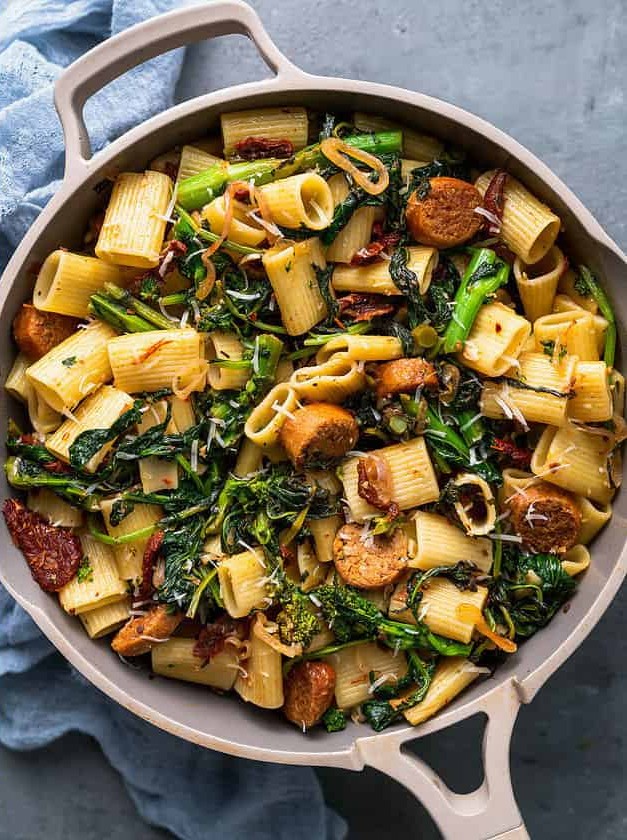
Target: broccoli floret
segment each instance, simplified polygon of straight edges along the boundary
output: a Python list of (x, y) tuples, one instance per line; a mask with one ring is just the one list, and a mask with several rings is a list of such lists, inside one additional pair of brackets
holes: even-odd
[(322, 722), (326, 729), (329, 733), (341, 731), (346, 728), (346, 717), (344, 712), (336, 707), (332, 707), (326, 711), (322, 718)]
[(285, 580), (278, 593), (278, 599), (282, 608), (278, 615), (276, 620), (279, 627), (279, 634), (281, 641), (285, 644), (301, 644), (303, 648), (307, 647), (313, 638), (321, 629), (320, 623), (312, 610), (312, 604), (308, 597), (301, 592), (296, 586)]
[(149, 274), (141, 279), (137, 295), (140, 299), (146, 302), (156, 302), (161, 294), (161, 285), (158, 278), (153, 274)]

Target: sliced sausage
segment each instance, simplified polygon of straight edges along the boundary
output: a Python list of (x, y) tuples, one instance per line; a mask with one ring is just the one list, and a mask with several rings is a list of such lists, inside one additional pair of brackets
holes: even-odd
[(296, 724), (299, 728), (306, 729), (315, 725), (332, 704), (335, 688), (335, 671), (331, 665), (322, 661), (302, 661), (292, 667), (285, 680), (284, 691), (285, 700), (283, 710), (287, 719)]
[(2, 507), (8, 530), (15, 544), (22, 552), (29, 566), (32, 576), (43, 590), (49, 592), (56, 592), (73, 579), (84, 556), (80, 540), (71, 529), (52, 525), (43, 518), (40, 514), (30, 510), (21, 502), (15, 499), (7, 499)]
[(386, 586), (397, 581), (407, 567), (408, 540), (404, 529), (398, 527), (391, 536), (383, 535), (375, 536), (364, 534), (364, 527), (353, 523), (344, 525), (338, 532), (333, 542), (333, 557), (336, 569), (346, 583), (362, 589), (374, 589)]
[(375, 374), (377, 396), (380, 398), (401, 393), (413, 393), (419, 388), (433, 389), (438, 387), (438, 378), (434, 365), (422, 358), (403, 358), (383, 363), (378, 365)]
[(111, 645), (114, 651), (123, 656), (127, 657), (138, 656), (149, 652), (155, 643), (167, 640), (177, 628), (185, 616), (182, 612), (171, 612), (167, 605), (160, 604), (151, 608), (145, 616), (137, 616), (130, 619), (118, 632), (112, 641)]
[(36, 361), (75, 332), (79, 321), (74, 318), (59, 314), (40, 310), (30, 304), (23, 304), (13, 322), (13, 332), (15, 340), (20, 350), (30, 361)]
[(312, 403), (297, 410), (292, 417), (287, 418), (281, 430), (281, 442), (294, 466), (299, 469), (310, 463), (324, 462), (342, 457), (353, 448), (358, 439), (359, 431), (357, 423), (353, 415), (344, 408), (332, 404), (322, 403)]
[(415, 190), (409, 198), (406, 213), (407, 225), (414, 239), (421, 244), (442, 248), (448, 248), (460, 245), (468, 241), (479, 231), (483, 220), (482, 216), (475, 212), (475, 208), (482, 207), (483, 199), (474, 185), (460, 179), (447, 177), (436, 177), (429, 180), (430, 187), (426, 196), (422, 199)]
[(546, 482), (539, 482), (512, 496), (507, 503), (511, 512), (510, 520), (515, 531), (522, 538), (524, 546), (530, 551), (542, 553), (563, 553), (576, 544), (581, 522), (581, 511), (572, 495), (566, 491)]

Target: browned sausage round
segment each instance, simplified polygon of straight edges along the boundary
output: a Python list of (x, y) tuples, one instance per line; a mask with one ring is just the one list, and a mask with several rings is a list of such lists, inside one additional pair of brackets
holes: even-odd
[(333, 542), (333, 556), (336, 569), (346, 583), (362, 589), (376, 589), (395, 582), (407, 567), (408, 538), (403, 528), (397, 528), (391, 536), (381, 535), (363, 539), (364, 527), (353, 523), (344, 525), (338, 532)]
[(287, 418), (281, 430), (281, 442), (294, 466), (299, 469), (312, 462), (326, 461), (343, 457), (356, 443), (359, 433), (357, 422), (351, 413), (342, 407), (326, 403), (311, 403), (294, 412), (293, 418)]
[(381, 398), (395, 394), (404, 393), (413, 393), (420, 387), (433, 388), (438, 387), (438, 380), (434, 365), (422, 358), (403, 358), (383, 363), (378, 365), (375, 375), (377, 396)]
[(16, 343), (21, 351), (30, 361), (36, 361), (75, 332), (79, 323), (77, 319), (55, 313), (42, 311), (29, 304), (23, 304), (13, 322), (13, 331)]
[(412, 193), (408, 201), (406, 214), (407, 224), (412, 236), (417, 242), (439, 248), (448, 248), (464, 244), (477, 233), (482, 223), (482, 218), (474, 209), (482, 206), (482, 197), (474, 185), (460, 179), (447, 177), (430, 178), (430, 188), (428, 194), (421, 200), (416, 190)]
[(335, 671), (331, 665), (322, 661), (302, 661), (292, 667), (285, 680), (284, 691), (285, 700), (283, 709), (286, 717), (300, 728), (307, 729), (318, 723), (333, 701), (335, 686)]
[(151, 608), (145, 616), (132, 617), (118, 632), (112, 641), (111, 645), (114, 651), (125, 657), (138, 656), (149, 652), (156, 641), (163, 641), (169, 638), (184, 618), (184, 614), (180, 612), (170, 612), (170, 608), (162, 603)]
[(522, 538), (524, 546), (531, 551), (543, 553), (563, 553), (576, 544), (581, 522), (581, 511), (571, 494), (546, 482), (539, 482), (518, 493), (514, 494), (507, 503), (511, 511), (511, 522), (514, 530)]

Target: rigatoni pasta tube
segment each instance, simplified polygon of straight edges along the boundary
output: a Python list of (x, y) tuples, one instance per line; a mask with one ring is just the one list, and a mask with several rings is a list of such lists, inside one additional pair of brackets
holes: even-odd
[[(100, 388), (97, 392), (87, 398), (76, 410), (72, 418), (66, 419), (60, 427), (46, 439), (46, 448), (59, 459), (67, 463), (70, 459), (70, 448), (80, 434), (89, 430), (109, 428), (121, 415), (133, 406), (133, 400), (128, 394), (113, 387), (106, 385)], [(101, 448), (82, 468), (89, 472), (94, 472), (113, 445), (114, 441), (110, 441)]]
[(424, 590), (420, 606), (420, 613), (422, 620), (432, 632), (461, 642), (466, 644), (470, 642), (475, 626), (474, 620), (460, 618), (458, 611), (458, 606), (467, 604), (482, 610), (487, 602), (488, 590), (485, 586), (477, 586), (475, 591), (458, 589), (452, 582), (445, 578), (437, 577), (431, 579)]
[(241, 341), (235, 334), (222, 331), (215, 331), (207, 335), (205, 346), (205, 354), (210, 363), (207, 375), (207, 384), (215, 390), (222, 390), (229, 389), (236, 390), (245, 385), (249, 378), (251, 372), (250, 367), (244, 366), (238, 369), (220, 365), (219, 362), (238, 362), (242, 360), (244, 349)]
[(585, 545), (589, 544), (596, 535), (605, 525), (610, 520), (612, 513), (612, 507), (609, 503), (605, 504), (598, 504), (580, 496), (577, 501), (582, 515), (580, 528), (577, 539), (578, 542)]
[(249, 640), (249, 657), (241, 663), (243, 670), (238, 673), (234, 688), (243, 700), (263, 708), (273, 709), (282, 707), (284, 701), (282, 667), (282, 656), (262, 639), (252, 633)]
[(306, 592), (315, 587), (323, 583), (329, 567), (319, 561), (309, 539), (303, 542), (298, 544), (296, 549), (297, 555), (297, 562), (300, 580), (299, 584), (302, 591)]
[(194, 145), (184, 145), (181, 150), (180, 159), (177, 177), (177, 184), (183, 180), (204, 171), (221, 162), (221, 158), (211, 154), (204, 150)]
[(308, 239), (286, 247), (278, 246), (265, 251), (262, 260), (275, 294), (283, 322), (289, 335), (300, 335), (308, 331), (327, 316), (327, 306), (320, 291), (315, 266), (322, 269), (326, 268), (326, 262), (318, 239)]
[[(402, 511), (436, 501), (439, 497), (439, 487), (425, 442), (421, 436), (408, 441), (376, 450), (370, 454), (385, 460), (390, 472), (392, 489), (391, 493), (392, 499)], [(358, 522), (379, 515), (379, 511), (363, 499), (358, 492), (358, 463), (361, 456), (355, 456), (344, 463), (341, 468), (341, 477), (344, 488), (344, 496), (348, 503), (352, 517)]]
[(289, 381), (290, 385), (296, 392), (299, 398), (314, 401), (337, 403), (343, 402), (345, 398), (364, 389), (365, 383), (365, 375), (362, 365), (357, 360), (349, 358), (347, 353), (340, 352), (333, 355), (326, 361), (318, 365), (309, 365), (295, 370)]
[(330, 225), (334, 211), (333, 198), (327, 182), (319, 175), (312, 171), (275, 181), (258, 188), (259, 192), (273, 222), (279, 225), (290, 228), (304, 228), (314, 231), (323, 230)]
[(117, 284), (121, 282), (122, 276), (118, 267), (95, 258), (60, 250), (51, 253), (44, 262), (38, 274), (33, 294), (33, 303), (38, 309), (86, 319), (89, 314), (88, 307), (91, 295), (103, 288), (106, 282)]
[[(375, 218), (375, 207), (366, 205), (356, 209), (345, 226), (339, 231), (331, 244), (327, 247), (326, 256), (328, 261), (336, 263), (349, 263), (357, 252), (371, 241), (372, 229)], [(335, 208), (345, 199), (349, 192), (349, 188), (344, 174), (338, 173), (330, 178), (328, 182), (333, 198)]]
[[(131, 393), (153, 391), (178, 385), (182, 379), (197, 376), (202, 372), (201, 335), (193, 329), (173, 329), (123, 335), (113, 338), (108, 345), (109, 360), (116, 387)], [(201, 390), (204, 384), (200, 379), (195, 390)]]
[(224, 153), (227, 158), (237, 152), (237, 144), (251, 137), (260, 140), (289, 140), (295, 152), (307, 145), (308, 135), (308, 119), (306, 109), (302, 107), (278, 107), (272, 108), (252, 109), (220, 114)]
[(48, 434), (58, 428), (62, 421), (60, 413), (54, 409), (43, 399), (41, 395), (33, 386), (27, 375), (27, 371), (31, 364), (25, 356), (19, 353), (6, 379), (4, 387), (11, 396), (20, 401), (27, 404), (29, 419), (35, 431), (41, 434)]
[(111, 634), (121, 627), (130, 617), (130, 598), (126, 597), (119, 601), (101, 606), (80, 614), (81, 621), (86, 631), (91, 639), (97, 639)]
[[(250, 206), (231, 198), (233, 206), (233, 214), (228, 230), (228, 239), (234, 242), (254, 248), (259, 245), (266, 239), (267, 231), (255, 222), (253, 218), (246, 213), (250, 210)], [(203, 208), (202, 214), (209, 224), (212, 233), (222, 234), (227, 210), (226, 197), (222, 194)]]
[[(505, 383), (485, 382), (480, 401), (480, 410), (484, 416), (495, 419), (506, 417), (510, 419), (519, 412), (529, 422), (545, 423), (555, 426), (562, 426), (568, 421), (569, 398), (572, 394), (577, 362), (576, 357), (568, 356), (554, 361), (544, 353), (526, 352), (520, 355), (518, 360), (519, 366), (514, 372), (512, 380)], [(521, 383), (520, 388), (515, 385), (517, 380)]]
[(253, 610), (266, 606), (267, 589), (266, 576), (267, 572), (264, 565), (262, 548), (254, 551), (247, 551), (225, 558), (218, 567), (218, 577), (221, 595), (226, 610), (233, 618), (240, 618), (246, 616)]
[(27, 505), (29, 509), (38, 513), (54, 526), (78, 528), (82, 525), (84, 517), (83, 511), (74, 507), (50, 490), (44, 487), (31, 489), (28, 494)]
[(543, 352), (547, 349), (553, 348), (553, 356), (559, 358), (560, 353), (564, 350), (570, 355), (577, 356), (580, 361), (595, 361), (599, 359), (599, 331), (593, 315), (581, 309), (553, 313), (540, 317), (534, 324), (534, 334), (537, 348), (539, 352)]
[[(350, 292), (373, 293), (388, 295), (401, 295), (400, 291), (391, 278), (389, 260), (379, 260), (370, 264), (361, 266), (337, 265), (334, 269), (331, 282), (334, 289), (339, 292)], [(409, 254), (407, 268), (415, 274), (418, 287), (421, 294), (425, 294), (429, 287), (433, 274), (438, 262), (438, 253), (436, 249), (428, 246), (411, 246), (407, 248)], [(333, 259), (327, 251), (328, 259)]]
[(532, 265), (527, 265), (518, 257), (514, 263), (514, 274), (526, 317), (533, 323), (538, 318), (551, 312), (559, 280), (567, 265), (564, 253), (554, 245), (540, 261)]
[[(164, 490), (174, 490), (178, 488), (178, 464), (176, 460), (168, 460), (159, 458), (154, 455), (138, 460), (139, 473), (143, 492), (147, 494)], [(164, 423), (167, 416), (168, 404), (165, 399), (151, 404), (143, 414), (141, 420), (138, 424), (138, 434), (143, 434), (156, 426)], [(176, 430), (171, 418), (165, 429), (165, 434), (174, 434)]]
[(333, 516), (316, 519), (310, 519), (306, 520), (306, 525), (310, 532), (314, 541), (316, 556), (319, 562), (324, 563), (330, 563), (333, 559), (333, 541), (343, 521), (339, 515), (333, 515)]
[(121, 173), (116, 179), (106, 211), (104, 221), (95, 248), (96, 256), (108, 262), (142, 268), (152, 268), (158, 266), (166, 225), (166, 215), (172, 192), (172, 181), (166, 174), (148, 170), (144, 173)]
[(241, 444), (233, 471), (234, 475), (240, 477), (245, 477), (255, 473), (261, 468), (264, 452), (262, 448), (246, 437), (244, 437)]
[(544, 431), (533, 454), (531, 465), (532, 472), (543, 479), (600, 504), (608, 504), (614, 493), (609, 480), (607, 460), (611, 445), (609, 436), (592, 434), (579, 430), (572, 426), (557, 428), (548, 426)]
[(404, 717), (412, 725), (417, 725), (432, 717), (479, 677), (483, 675), (489, 674), (489, 670), (475, 665), (467, 659), (462, 657), (447, 657), (440, 660), (426, 695), (423, 701), (403, 712)]
[(172, 423), (177, 433), (183, 433), (196, 425), (197, 421), (192, 403), (189, 399), (185, 400), (178, 397), (169, 397), (168, 401), (171, 407), (171, 413)]
[(204, 663), (202, 659), (194, 654), (196, 639), (186, 638), (173, 638), (152, 647), (151, 655), (153, 672), (162, 676), (205, 685), (223, 691), (228, 691), (233, 688), (239, 667), (239, 661), (235, 648), (227, 644), (221, 652), (211, 656), (208, 662)]
[(325, 343), (316, 355), (316, 361), (319, 365), (324, 363), (337, 353), (341, 353), (349, 359), (363, 362), (370, 361), (384, 361), (398, 359), (404, 355), (402, 345), (399, 339), (392, 336), (370, 335), (340, 335)]
[(610, 373), (604, 361), (581, 361), (576, 364), (574, 387), (574, 396), (568, 403), (568, 415), (573, 421), (585, 423), (603, 422), (611, 419), (613, 412), (613, 402), (610, 387)]
[(281, 429), (287, 417), (293, 417), (293, 413), (297, 407), (297, 399), (296, 392), (285, 382), (274, 386), (262, 401), (253, 410), (245, 423), (244, 430), (246, 437), (258, 446), (265, 448), (277, 443)]
[(571, 577), (580, 574), (590, 566), (591, 559), (589, 551), (585, 545), (575, 545), (562, 556), (562, 569)]
[(27, 369), (27, 377), (40, 396), (55, 410), (61, 412), (65, 409), (72, 409), (83, 399), (104, 383), (110, 380), (112, 375), (108, 352), (108, 342), (116, 336), (115, 331), (108, 325), (101, 322), (95, 322), (78, 331), (55, 347)]
[[(518, 181), (508, 175), (503, 192), (504, 204), (500, 235), (510, 249), (527, 264), (533, 264), (542, 259), (553, 245), (560, 230), (560, 219), (550, 208), (541, 202)], [(477, 180), (475, 186), (483, 197), (495, 173), (493, 169), (481, 175)]]
[(425, 570), (442, 565), (454, 565), (462, 560), (471, 563), (487, 574), (492, 566), (492, 540), (483, 537), (475, 538), (466, 535), (445, 517), (438, 514), (419, 510), (414, 516), (416, 548), (415, 556), (409, 560), (409, 567)]
[(63, 609), (70, 614), (77, 615), (88, 611), (120, 600), (125, 597), (127, 590), (126, 583), (120, 578), (111, 548), (88, 535), (81, 535), (81, 542), (85, 558), (84, 562), (88, 564), (89, 572), (80, 579), (78, 575), (58, 591), (59, 600)]
[(27, 402), (29, 391), (32, 387), (27, 377), (26, 372), (31, 363), (21, 352), (16, 358), (5, 381), (4, 386), (5, 390), (13, 397), (23, 403)]
[[(147, 529), (159, 522), (163, 515), (163, 511), (160, 506), (148, 504), (136, 504), (131, 512), (124, 517), (118, 525), (111, 525), (111, 513), (116, 499), (105, 499), (100, 502), (100, 507), (107, 532), (113, 538), (123, 537)], [(128, 542), (120, 543), (113, 547), (119, 574), (122, 579), (137, 582), (142, 579), (142, 564), (144, 552), (150, 533)]]
[(485, 375), (494, 377), (503, 375), (515, 362), (531, 332), (531, 323), (500, 302), (494, 302), (482, 306), (459, 356), (464, 365)]
[(366, 642), (352, 647), (346, 648), (330, 655), (328, 658), (336, 673), (335, 696), (338, 707), (342, 709), (351, 709), (373, 696), (371, 690), (372, 682), (384, 676), (392, 686), (406, 673), (407, 665), (405, 656), (400, 652), (396, 655), (392, 650), (380, 647), (374, 642)]
[(402, 130), (402, 152), (405, 157), (417, 159), (416, 162), (429, 162), (440, 156), (444, 150), (444, 144), (436, 138), (416, 131), (393, 121), (380, 116), (356, 111), (353, 116), (354, 126), (361, 131), (373, 131), (377, 132), (398, 129)]

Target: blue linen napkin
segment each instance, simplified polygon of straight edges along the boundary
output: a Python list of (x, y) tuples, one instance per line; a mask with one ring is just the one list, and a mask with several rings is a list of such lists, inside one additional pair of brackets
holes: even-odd
[[(81, 731), (97, 739), (112, 766), (119, 771), (142, 816), (151, 823), (168, 829), (182, 838), (252, 838), (280, 840), (304, 835), (316, 840), (340, 840), (346, 833), (344, 821), (326, 807), (312, 769), (270, 765), (229, 757), (188, 744), (150, 726), (110, 701), (63, 661), (25, 613), (0, 586), (0, 741), (14, 750), (37, 749), (71, 731)], [(52, 102), (52, 84), (64, 67), (90, 47), (118, 31), (177, 5), (175, 0), (0, 0), (0, 271), (4, 268), (12, 251), (61, 182), (63, 167), (63, 136)], [(94, 149), (100, 149), (134, 124), (171, 105), (184, 54), (179, 50), (137, 67), (90, 100), (84, 113)]]

